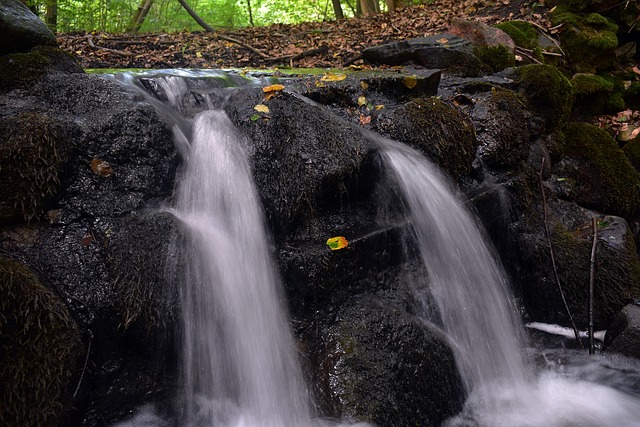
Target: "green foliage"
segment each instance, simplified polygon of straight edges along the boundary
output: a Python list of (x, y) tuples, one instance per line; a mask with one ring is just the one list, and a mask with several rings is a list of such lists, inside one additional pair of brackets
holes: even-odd
[[(334, 18), (330, 2), (323, 0), (187, 0), (187, 4), (213, 28), (237, 28), (250, 26), (248, 3), (251, 3), (253, 22), (256, 26), (269, 25), (275, 23), (290, 24), (308, 21), (320, 21)], [(58, 0), (58, 32), (90, 31), (125, 32), (142, 0)], [(202, 28), (191, 18), (180, 4), (174, 0), (155, 0), (140, 30), (141, 32), (178, 31), (198, 31)], [(37, 0), (33, 2), (40, 16), (44, 16), (46, 0)], [(350, 16), (351, 11), (346, 0), (342, 4), (345, 16)]]
[(0, 343), (0, 354), (2, 358), (0, 365), (0, 394), (2, 401), (0, 408), (0, 424), (10, 426), (49, 426), (60, 425), (70, 402), (74, 384), (73, 379), (81, 358), (82, 348), (79, 329), (60, 298), (40, 283), (36, 276), (23, 264), (7, 258), (0, 258)]

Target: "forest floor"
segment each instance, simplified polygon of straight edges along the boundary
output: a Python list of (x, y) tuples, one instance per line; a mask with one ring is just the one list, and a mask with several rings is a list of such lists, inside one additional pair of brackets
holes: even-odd
[(525, 0), (436, 0), (429, 4), (403, 8), (391, 13), (374, 14), (359, 18), (293, 25), (276, 24), (266, 27), (256, 27), (210, 32), (133, 34), (81, 33), (58, 35), (58, 41), (64, 49), (75, 54), (84, 68), (212, 68), (341, 67), (358, 57), (365, 48), (389, 42), (419, 37), (446, 32), (450, 22), (455, 18), (477, 20), (490, 24), (516, 19), (529, 21), (543, 28), (550, 28), (542, 0), (537, 2)]

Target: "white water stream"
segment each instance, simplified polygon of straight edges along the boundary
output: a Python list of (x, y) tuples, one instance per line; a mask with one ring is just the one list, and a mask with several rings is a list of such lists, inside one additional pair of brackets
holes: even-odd
[[(408, 209), (409, 218), (422, 260), (429, 274), (429, 290), (436, 303), (443, 328), (452, 343), (461, 377), (469, 395), (462, 414), (446, 422), (448, 426), (503, 427), (563, 427), (567, 426), (594, 427), (640, 426), (640, 382), (634, 395), (622, 392), (610, 386), (616, 378), (607, 378), (604, 384), (597, 383), (602, 377), (589, 382), (578, 378), (587, 376), (581, 368), (575, 367), (571, 373), (548, 371), (536, 373), (524, 354), (524, 333), (502, 266), (497, 262), (472, 216), (467, 212), (437, 168), (416, 151), (393, 141), (377, 138), (385, 161), (399, 187)], [(612, 368), (612, 376), (624, 377), (624, 370), (616, 371)], [(588, 369), (594, 369), (595, 363), (590, 363)]]

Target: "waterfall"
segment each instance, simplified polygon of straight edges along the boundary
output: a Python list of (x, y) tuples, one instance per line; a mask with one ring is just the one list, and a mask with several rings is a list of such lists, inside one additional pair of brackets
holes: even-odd
[[(435, 166), (416, 151), (393, 141), (370, 135), (380, 145), (383, 160), (397, 186), (405, 204), (412, 234), (416, 240), (420, 256), (429, 276), (429, 293), (437, 307), (440, 322), (452, 345), (460, 373), (469, 396), (462, 413), (446, 422), (446, 426), (475, 427), (566, 427), (640, 426), (640, 398), (599, 383), (602, 378), (587, 381), (574, 378), (589, 377), (588, 371), (601, 372), (605, 369), (593, 361), (584, 368), (575, 368), (570, 377), (547, 371), (536, 375), (533, 368), (523, 355), (524, 332), (504, 271), (493, 255), (475, 220), (454, 195), (453, 190)], [(609, 375), (618, 379), (621, 375), (613, 372), (618, 368), (609, 362)], [(423, 298), (424, 292), (416, 288), (415, 298)], [(637, 383), (631, 393), (638, 393)]]
[(530, 368), (524, 361), (521, 353), (523, 332), (515, 306), (511, 302), (507, 279), (503, 270), (487, 246), (486, 240), (470, 214), (463, 208), (450, 187), (436, 167), (414, 150), (391, 141), (384, 141), (382, 155), (395, 178), (406, 203), (412, 231), (418, 245), (421, 258), (429, 274), (430, 293), (437, 307), (445, 331), (450, 338), (457, 356), (457, 361), (462, 378), (468, 392), (480, 387), (501, 383), (525, 383), (531, 376)]
[(251, 174), (243, 139), (238, 136), (228, 118), (222, 112), (206, 111), (198, 115), (194, 121), (187, 165), (177, 190), (175, 211), (188, 230), (185, 248), (188, 261), (182, 294), (184, 333), (183, 374), (187, 425), (262, 426), (299, 427), (309, 422), (309, 410), (306, 392), (286, 314), (279, 293), (280, 283), (269, 254), (263, 215)]

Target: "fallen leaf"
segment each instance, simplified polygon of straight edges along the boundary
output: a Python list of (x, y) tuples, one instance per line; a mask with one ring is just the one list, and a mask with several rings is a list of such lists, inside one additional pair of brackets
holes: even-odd
[(408, 76), (403, 79), (403, 84), (409, 89), (413, 89), (417, 84), (417, 77), (415, 76)]
[(339, 250), (344, 248), (348, 246), (348, 242), (346, 238), (343, 236), (336, 236), (338, 237), (333, 237), (328, 239), (326, 242), (327, 246), (329, 246), (332, 251), (335, 250)]
[(264, 93), (266, 93), (280, 91), (284, 90), (284, 85), (280, 84), (272, 84), (274, 85), (267, 86), (262, 89)]
[(108, 177), (112, 175), (113, 171), (111, 165), (107, 162), (98, 158), (94, 158), (90, 163), (91, 170), (96, 174), (103, 177)]
[(378, 110), (384, 109), (386, 107), (382, 104), (377, 104), (379, 105), (375, 105), (375, 109)]
[(366, 116), (361, 114), (359, 118), (359, 122), (361, 126), (363, 126), (370, 123), (371, 121), (371, 116)]
[(363, 106), (367, 104), (367, 101), (365, 96), (361, 96), (359, 97), (358, 98), (358, 106)]
[(268, 107), (266, 105), (262, 104), (259, 104), (254, 107), (254, 109), (257, 111), (263, 113), (268, 113), (270, 112)]
[(328, 72), (322, 76), (321, 81), (341, 81), (345, 79), (346, 79), (346, 75), (342, 74), (338, 74), (330, 73)]
[(255, 114), (250, 117), (251, 122), (252, 121), (257, 121), (261, 116), (259, 114)]

